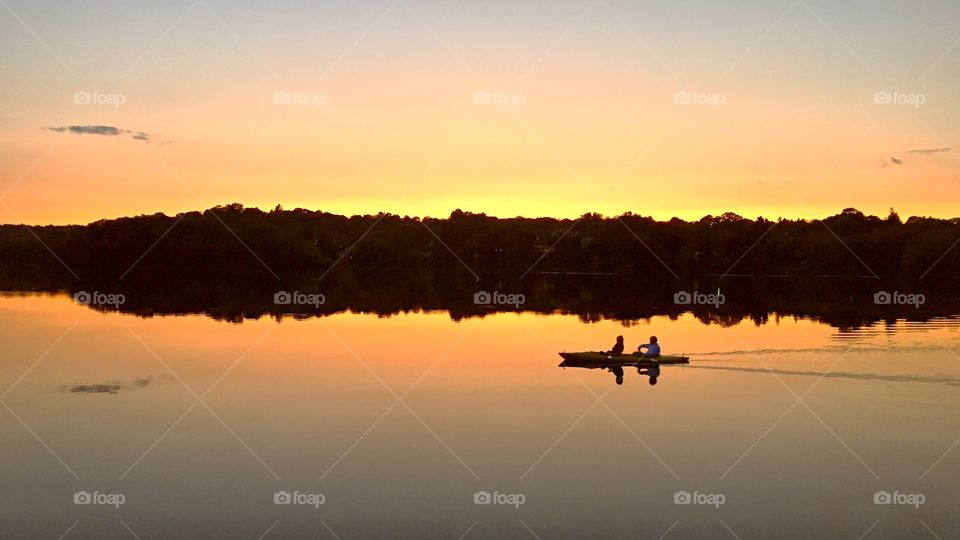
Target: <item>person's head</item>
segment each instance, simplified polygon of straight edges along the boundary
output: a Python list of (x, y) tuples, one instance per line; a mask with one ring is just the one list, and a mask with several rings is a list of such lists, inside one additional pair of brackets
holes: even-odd
[(656, 336), (651, 336), (649, 339), (649, 340), (651, 344), (655, 344), (659, 341), (658, 340)]
[(650, 376), (648, 381), (651, 386), (656, 385), (657, 383), (657, 377), (655, 376)]
[(618, 343), (622, 343), (624, 339), (622, 335), (618, 336), (617, 335), (616, 342)]
[(616, 376), (616, 384), (618, 385), (622, 385), (623, 383), (624, 378), (622, 374), (620, 374)]

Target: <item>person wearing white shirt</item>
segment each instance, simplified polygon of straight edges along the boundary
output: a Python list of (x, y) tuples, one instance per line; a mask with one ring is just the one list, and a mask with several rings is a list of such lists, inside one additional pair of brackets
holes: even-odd
[[(661, 350), (656, 336), (650, 336), (650, 343), (639, 345), (637, 352), (641, 354), (646, 357), (656, 358), (660, 356)], [(643, 349), (647, 349), (644, 353)]]

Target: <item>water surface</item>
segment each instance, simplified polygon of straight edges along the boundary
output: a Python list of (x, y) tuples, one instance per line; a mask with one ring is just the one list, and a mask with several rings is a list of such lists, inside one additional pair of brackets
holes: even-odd
[[(954, 448), (960, 435), (960, 322), (953, 318), (882, 323), (843, 331), (811, 320), (773, 317), (761, 326), (747, 320), (729, 327), (704, 324), (689, 314), (624, 323), (607, 320), (587, 324), (572, 315), (501, 313), (455, 321), (445, 312), (416, 312), (387, 317), (349, 312), (301, 320), (260, 318), (235, 325), (200, 315), (139, 317), (126, 313), (98, 311), (73, 303), (68, 295), (11, 295), (0, 297), (0, 339), (4, 345), (0, 373), (2, 444), (0, 536), (26, 538), (159, 538), (375, 538), (790, 537), (955, 537), (960, 531), (960, 451)], [(655, 333), (667, 353), (689, 353), (691, 366), (665, 366), (656, 387), (629, 369), (622, 387), (604, 370), (559, 369), (557, 351), (603, 349), (622, 333), (630, 349)], [(319, 506), (273, 504), (277, 491), (323, 495)], [(73, 504), (78, 491), (125, 496), (121, 506)], [(923, 495), (920, 506), (874, 504), (877, 492)], [(523, 505), (475, 504), (476, 492), (522, 496)], [(719, 500), (720, 506), (674, 504), (678, 492)]]

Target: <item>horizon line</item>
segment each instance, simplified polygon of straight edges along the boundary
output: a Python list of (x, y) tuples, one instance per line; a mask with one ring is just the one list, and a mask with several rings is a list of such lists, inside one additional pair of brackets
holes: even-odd
[[(502, 216), (480, 211), (469, 210), (458, 207), (453, 209), (445, 216), (399, 214), (394, 212), (384, 211), (348, 214), (300, 206), (286, 208), (279, 204), (272, 208), (264, 209), (259, 206), (250, 206), (237, 202), (215, 205), (207, 208), (187, 210), (170, 214), (164, 211), (149, 213), (131, 214), (99, 218), (83, 223), (78, 222), (57, 224), (53, 223), (34, 224), (20, 223), (0, 223), (0, 226), (26, 226), (39, 227), (52, 226), (57, 227), (88, 226), (98, 222), (155, 216), (160, 215), (170, 218), (192, 213), (202, 213), (216, 209), (224, 209), (228, 207), (238, 205), (244, 210), (255, 210), (268, 215), (279, 207), (284, 212), (299, 210), (315, 213), (323, 213), (346, 218), (388, 216), (395, 216), (402, 219), (425, 220), (429, 219), (447, 220), (456, 212), (473, 215), (480, 215), (490, 218), (503, 220), (518, 219), (536, 220), (541, 219), (552, 219), (558, 221), (578, 221), (589, 215), (596, 215), (605, 220), (617, 219), (628, 216), (651, 219), (656, 222), (663, 223), (678, 220), (688, 223), (696, 223), (708, 217), (715, 218), (730, 214), (735, 215), (746, 221), (757, 221), (761, 219), (772, 222), (785, 221), (801, 221), (808, 222), (821, 220), (840, 215), (849, 210), (855, 210), (864, 216), (884, 219), (888, 217), (863, 212), (853, 207), (846, 207), (833, 214), (821, 217), (785, 217), (781, 215), (774, 218), (762, 215), (751, 218), (734, 211), (728, 210), (715, 214), (708, 213), (696, 219), (686, 219), (675, 215), (669, 218), (656, 218), (652, 215), (636, 214), (628, 210), (616, 215), (609, 215), (591, 211), (584, 212), (576, 216), (524, 215)], [(913, 219), (934, 219), (948, 221), (960, 219), (960, 216), (942, 217), (927, 215), (912, 215), (907, 217), (899, 216), (903, 222)], [(891, 213), (896, 211), (891, 207)]]

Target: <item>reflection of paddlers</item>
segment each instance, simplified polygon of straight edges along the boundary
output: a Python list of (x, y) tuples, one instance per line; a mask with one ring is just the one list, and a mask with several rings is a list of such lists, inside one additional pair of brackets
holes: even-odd
[(624, 376), (624, 372), (621, 366), (614, 366), (607, 369), (615, 375), (616, 384), (621, 385), (623, 384)]
[(649, 381), (648, 381), (650, 385), (657, 385), (657, 379), (660, 374), (660, 369), (659, 365), (652, 365), (645, 368), (637, 367), (638, 374), (642, 375), (646, 375), (649, 377)]

